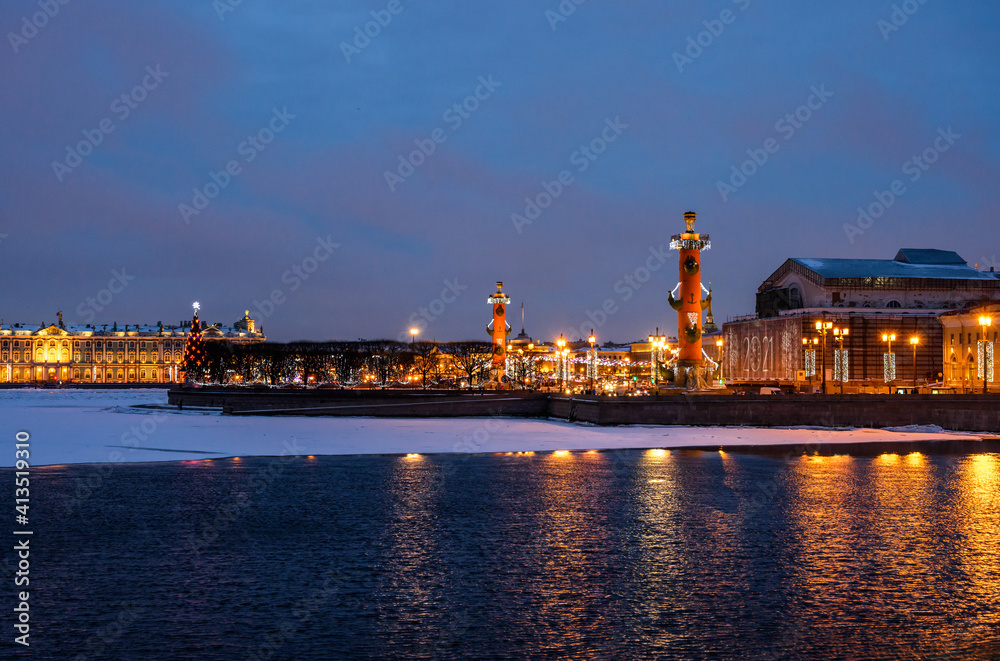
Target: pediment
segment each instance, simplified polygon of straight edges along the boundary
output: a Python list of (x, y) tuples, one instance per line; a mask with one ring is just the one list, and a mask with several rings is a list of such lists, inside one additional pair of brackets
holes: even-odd
[(39, 329), (35, 335), (56, 336), (69, 336), (70, 334), (68, 331), (64, 330), (53, 324), (47, 327)]

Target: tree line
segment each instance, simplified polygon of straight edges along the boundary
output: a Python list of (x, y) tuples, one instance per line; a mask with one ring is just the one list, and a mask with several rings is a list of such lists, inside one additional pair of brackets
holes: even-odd
[[(390, 387), (408, 383), (422, 387), (484, 387), (491, 379), (492, 345), (487, 342), (470, 341), (445, 343), (429, 342), (404, 343), (391, 340), (375, 340), (277, 343), (273, 342), (239, 344), (221, 340), (211, 340), (204, 343), (206, 358), (200, 367), (184, 363), (187, 379), (203, 383), (284, 385), (293, 383), (314, 384), (337, 384), (344, 387), (370, 386)], [(537, 359), (518, 354), (510, 361), (508, 378), (515, 387), (534, 387), (539, 375)]]

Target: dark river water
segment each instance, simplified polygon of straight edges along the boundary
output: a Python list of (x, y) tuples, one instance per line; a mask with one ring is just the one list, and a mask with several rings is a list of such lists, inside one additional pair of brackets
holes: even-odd
[[(14, 649), (18, 658), (72, 660), (93, 659), (454, 659), (1000, 659), (1000, 455), (773, 458), (753, 455), (660, 451), (484, 456), (263, 458), (109, 466), (63, 466), (32, 470), (31, 650)], [(4, 608), (4, 637), (13, 638), (10, 608)], [(13, 553), (1, 557), (8, 582)], [(5, 469), (3, 489), (14, 488)]]

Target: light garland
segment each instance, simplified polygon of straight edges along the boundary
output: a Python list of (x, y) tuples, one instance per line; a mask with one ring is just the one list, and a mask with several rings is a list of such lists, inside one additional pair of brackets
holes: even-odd
[(896, 379), (896, 368), (895, 353), (884, 353), (884, 381), (888, 383)]

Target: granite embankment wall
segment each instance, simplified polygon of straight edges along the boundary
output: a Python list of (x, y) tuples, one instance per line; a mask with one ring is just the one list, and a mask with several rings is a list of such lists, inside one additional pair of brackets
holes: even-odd
[(519, 392), (490, 392), (402, 390), (265, 389), (192, 388), (176, 388), (168, 393), (168, 403), (184, 407), (215, 407), (234, 415), (305, 415), (328, 416), (419, 417), (462, 417), (498, 415), (524, 417), (546, 417), (548, 413), (548, 397), (537, 393)]
[(1000, 433), (1000, 395), (805, 395), (799, 396), (721, 395), (626, 397), (567, 396), (520, 392), (399, 391), (387, 390), (304, 390), (205, 388), (179, 388), (169, 391), (169, 404), (187, 407), (215, 407), (235, 415), (302, 415), (400, 417), (459, 417), (499, 415), (521, 417), (549, 417), (601, 425), (646, 424), (697, 426), (761, 426), (888, 427), (912, 425), (935, 425), (952, 430)]
[(952, 430), (1000, 432), (1000, 398), (996, 395), (829, 395), (769, 396), (765, 395), (685, 396), (638, 397), (636, 398), (567, 397), (555, 396), (550, 399), (550, 416), (603, 425), (636, 424), (754, 426), (890, 427), (912, 425), (935, 425)]

